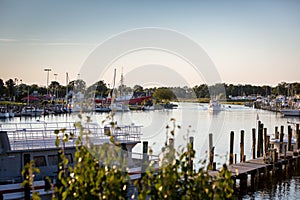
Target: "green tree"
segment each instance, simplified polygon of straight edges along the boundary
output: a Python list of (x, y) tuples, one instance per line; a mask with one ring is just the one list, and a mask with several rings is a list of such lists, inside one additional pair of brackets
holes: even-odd
[(15, 94), (15, 82), (11, 79), (9, 79), (9, 80), (5, 82), (7, 89), (8, 95), (11, 99)]
[(171, 89), (163, 87), (164, 88), (157, 88), (153, 94), (153, 97), (156, 98), (161, 101), (164, 100), (170, 101), (175, 100), (177, 99), (175, 94), (173, 93)]
[(4, 95), (5, 93), (6, 88), (5, 87), (4, 83), (2, 79), (0, 79), (0, 97)]

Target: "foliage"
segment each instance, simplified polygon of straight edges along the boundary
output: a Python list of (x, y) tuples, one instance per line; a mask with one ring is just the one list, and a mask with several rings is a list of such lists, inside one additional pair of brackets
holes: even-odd
[[(197, 170), (193, 170), (193, 162), (195, 153), (190, 143), (187, 147), (187, 151), (176, 152), (172, 144), (167, 144), (167, 135), (165, 146), (162, 150), (162, 157), (160, 169), (156, 172), (155, 170), (154, 163), (151, 163), (141, 181), (136, 181), (135, 185), (138, 187), (139, 194), (138, 199), (182, 199), (186, 200), (191, 199), (191, 200), (198, 199), (230, 199), (234, 198), (233, 193), (234, 193), (233, 186), (234, 182), (231, 178), (231, 173), (225, 164), (218, 175), (214, 177), (209, 175), (207, 171), (202, 167)], [(175, 129), (176, 127), (174, 119), (170, 119), (173, 121), (173, 129), (170, 131), (171, 137), (174, 137)], [(201, 163), (205, 165), (205, 162)]]
[[(55, 188), (57, 195), (52, 199), (125, 199), (127, 193), (128, 183), (128, 174), (124, 169), (122, 170), (115, 164), (112, 163), (115, 162), (122, 164), (120, 160), (115, 160), (118, 157), (115, 157), (113, 162), (109, 156), (105, 156), (110, 151), (115, 151), (112, 153), (119, 154), (120, 152), (114, 148), (111, 148), (111, 145), (105, 144), (99, 147), (96, 147), (84, 145), (84, 141), (88, 141), (89, 137), (90, 131), (85, 129), (81, 123), (76, 123), (75, 127), (80, 129), (80, 133), (76, 142), (76, 152), (74, 158), (76, 164), (73, 166), (68, 165), (68, 160), (64, 155), (64, 149), (62, 148), (60, 152), (62, 162), (60, 164), (59, 168), (60, 168), (58, 176), (59, 183)], [(56, 144), (59, 145), (61, 140), (65, 143), (75, 135), (71, 134), (67, 134), (64, 129), (56, 132), (57, 134), (57, 140)], [(89, 119), (87, 119), (87, 123), (89, 123)], [(59, 134), (61, 132), (61, 134), (62, 139)]]
[(22, 171), (22, 175), (24, 176), (24, 180), (21, 185), (24, 187), (28, 186), (33, 191), (32, 194), (32, 199), (35, 200), (40, 200), (39, 193), (35, 192), (34, 189), (33, 184), (35, 173), (40, 173), (40, 170), (38, 168), (34, 167), (34, 161), (31, 161), (25, 165)]
[[(98, 147), (88, 144), (90, 131), (83, 126), (81, 122), (78, 122), (73, 125), (81, 130), (78, 136), (73, 133), (67, 133), (66, 129), (56, 130), (56, 147), (60, 146), (58, 172), (58, 180), (55, 186), (51, 183), (52, 188), (55, 193), (53, 193), (52, 199), (127, 199), (130, 181), (128, 174), (124, 168), (124, 163), (125, 159), (119, 156), (121, 152), (112, 147), (120, 145), (113, 139), (110, 131), (106, 131), (106, 135), (111, 136), (112, 145), (108, 144)], [(186, 150), (183, 147), (179, 152), (175, 150), (174, 143), (166, 143), (170, 139), (174, 139), (176, 129), (181, 128), (176, 123), (175, 119), (171, 119), (173, 129), (168, 126), (166, 128), (166, 140), (165, 145), (162, 149), (159, 171), (156, 167), (156, 162), (149, 162), (145, 159), (143, 165), (148, 167), (142, 173), (142, 179), (136, 180), (134, 184), (138, 191), (137, 199), (181, 199), (185, 200), (210, 199), (233, 199), (233, 186), (234, 182), (231, 178), (232, 174), (228, 170), (225, 164), (217, 176), (210, 176), (203, 166), (197, 170), (194, 169), (193, 163), (195, 156), (195, 152), (191, 143), (188, 144)], [(74, 166), (70, 165), (68, 160), (64, 153), (64, 147), (68, 141), (76, 139), (76, 152), (74, 157), (75, 161)], [(34, 174), (40, 172), (33, 167), (34, 161), (31, 161), (22, 171), (27, 174), (24, 184), (28, 184), (32, 186)], [(112, 157), (108, 156), (109, 151), (117, 155)], [(34, 199), (39, 199), (38, 194), (34, 194)], [(116, 128), (116, 124), (111, 123), (111, 127)], [(135, 200), (136, 196), (133, 195), (130, 197)], [(89, 123), (90, 119), (88, 117), (86, 123)], [(201, 164), (205, 167), (205, 160)], [(148, 151), (151, 155), (152, 150)], [(87, 142), (84, 146), (84, 142)]]
[(175, 95), (172, 91), (171, 89), (167, 88), (163, 87), (165, 88), (157, 88), (153, 94), (153, 97), (158, 99), (159, 101), (166, 100), (170, 101), (172, 100), (176, 100), (176, 96)]

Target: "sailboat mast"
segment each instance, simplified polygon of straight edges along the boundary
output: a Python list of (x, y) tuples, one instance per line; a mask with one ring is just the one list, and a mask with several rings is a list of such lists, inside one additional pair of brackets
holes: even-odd
[(113, 104), (114, 98), (114, 91), (115, 85), (116, 73), (116, 69), (115, 67), (114, 72), (113, 85), (111, 97), (111, 106)]

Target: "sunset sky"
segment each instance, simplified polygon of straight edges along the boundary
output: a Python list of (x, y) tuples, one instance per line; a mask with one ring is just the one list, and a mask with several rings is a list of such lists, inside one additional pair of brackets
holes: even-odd
[[(92, 0), (88, 1), (66, 0), (28, 0), (24, 1), (12, 0), (0, 0), (0, 63), (1, 73), (0, 78), (5, 81), (10, 78), (16, 78), (24, 83), (31, 84), (46, 85), (46, 75), (45, 68), (51, 68), (50, 80), (54, 80), (57, 73), (56, 80), (65, 85), (67, 71), (71, 80), (78, 78), (83, 65), (95, 49), (105, 41), (123, 32), (146, 27), (156, 27), (175, 31), (191, 39), (203, 49), (214, 64), (223, 82), (236, 84), (273, 85), (283, 81), (288, 82), (300, 81), (300, 1), (295, 0), (203, 1), (178, 1), (174, 0), (160, 1), (100, 1)], [(112, 61), (109, 68), (118, 68), (118, 72), (123, 70), (125, 77), (125, 84), (132, 86), (136, 84), (151, 85), (158, 85), (183, 86), (185, 81), (192, 85), (205, 83), (205, 78), (196, 78), (188, 63), (178, 57), (165, 52), (144, 50), (140, 52), (134, 52)], [(111, 83), (113, 75), (111, 70), (102, 77), (106, 82)], [(179, 77), (184, 72), (185, 76)], [(135, 69), (129, 68), (134, 65)]]

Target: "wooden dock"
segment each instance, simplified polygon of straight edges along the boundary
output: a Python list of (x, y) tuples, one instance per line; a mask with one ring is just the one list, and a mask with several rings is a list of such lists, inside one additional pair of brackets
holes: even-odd
[[(235, 182), (235, 187), (245, 191), (248, 187), (252, 189), (257, 188), (258, 183), (268, 180), (272, 177), (276, 176), (277, 177), (290, 177), (294, 173), (300, 171), (300, 155), (295, 156), (293, 152), (287, 152), (286, 156), (283, 154), (281, 154), (279, 159), (275, 162), (271, 163), (265, 163), (265, 159), (262, 157), (254, 159), (248, 160), (249, 161), (233, 164), (228, 166), (228, 170), (232, 172), (232, 178)], [(218, 171), (209, 170), (209, 174), (212, 176), (216, 176), (218, 173)]]
[[(283, 140), (284, 135), (284, 126), (280, 126), (280, 132), (278, 131), (278, 127), (275, 127), (275, 138), (279, 140), (277, 141), (270, 143), (270, 136), (267, 135), (267, 128), (264, 128), (262, 123), (259, 120), (258, 125), (258, 130), (252, 129), (252, 158), (246, 161), (246, 157), (244, 154), (244, 131), (241, 129), (240, 138), (240, 163), (237, 163), (237, 154), (233, 154), (234, 140), (235, 133), (232, 130), (230, 134), (230, 141), (229, 164), (228, 168), (232, 174), (232, 178), (235, 182), (235, 187), (242, 191), (247, 191), (248, 187), (254, 190), (261, 183), (268, 183), (273, 177), (278, 178), (284, 178), (289, 177), (296, 173), (300, 173), (300, 133), (299, 124), (296, 124), (296, 141), (293, 145), (291, 141), (292, 134), (292, 130), (290, 126), (288, 126), (288, 140), (286, 144)], [(215, 163), (213, 161), (214, 148), (212, 148), (212, 141), (210, 141), (210, 158), (209, 169), (214, 169), (207, 172), (212, 176), (216, 176), (218, 172), (215, 167)]]

